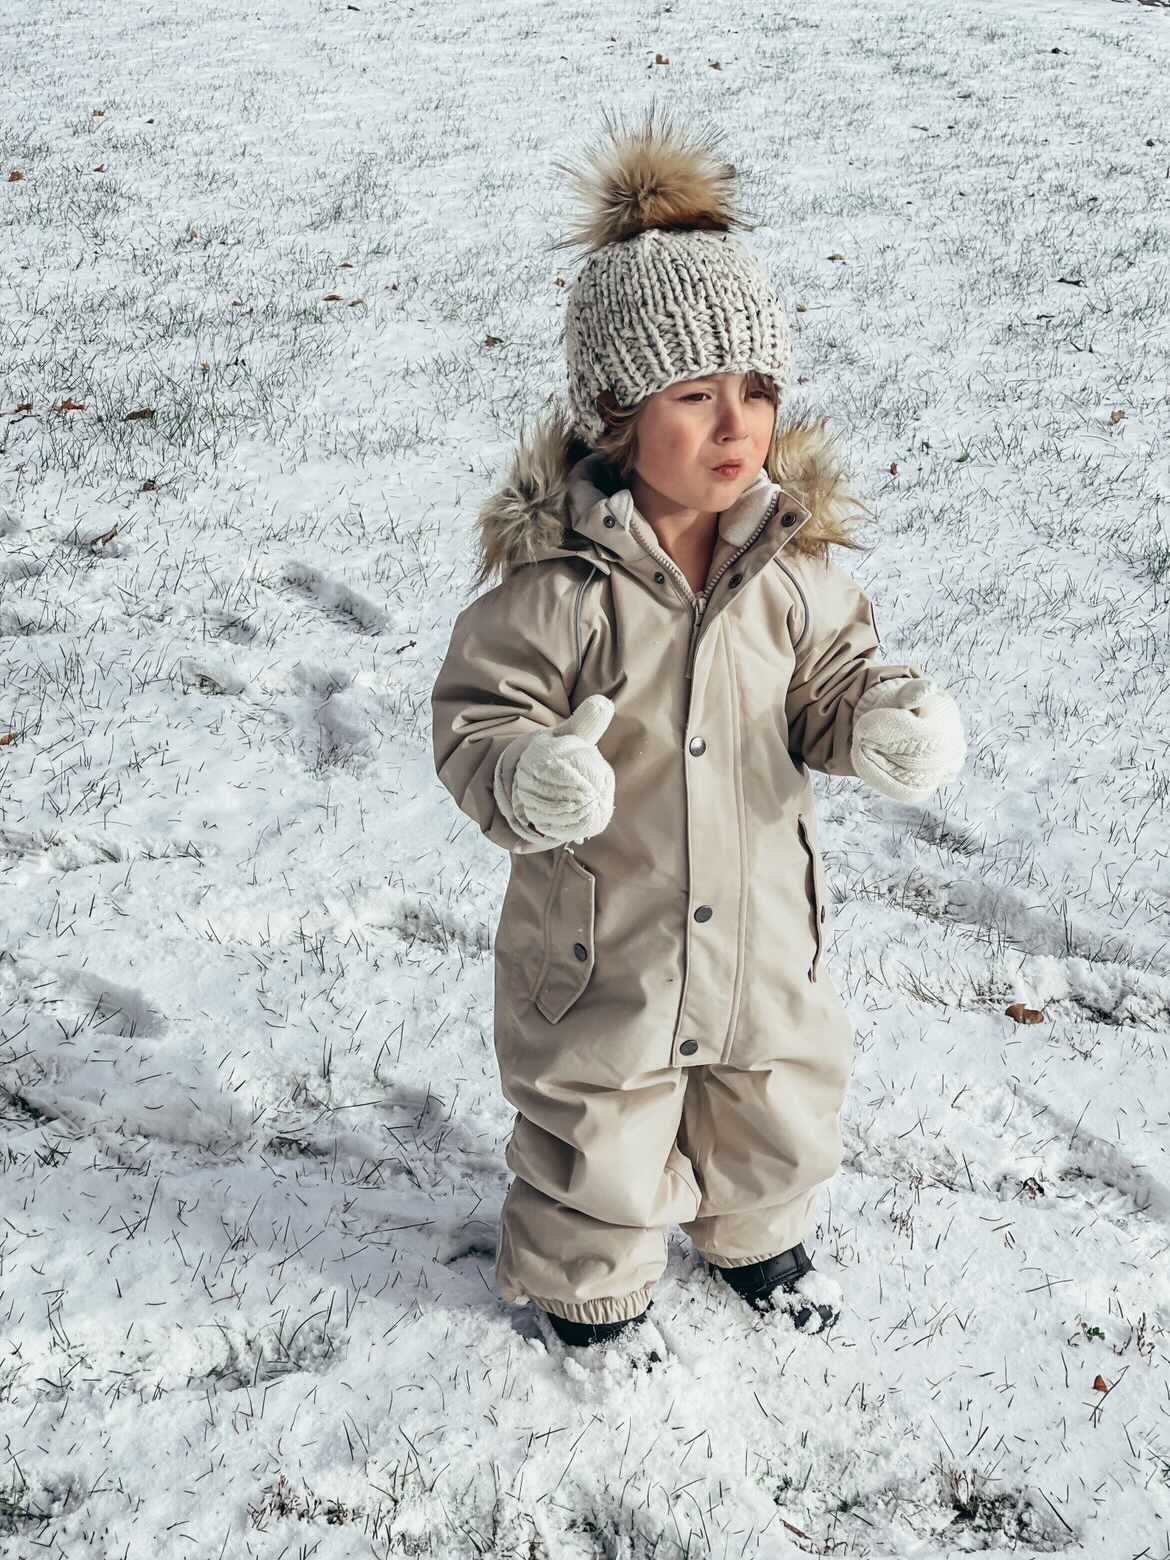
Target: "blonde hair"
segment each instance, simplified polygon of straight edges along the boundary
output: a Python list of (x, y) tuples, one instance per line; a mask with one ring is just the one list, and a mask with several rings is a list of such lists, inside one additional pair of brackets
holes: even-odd
[[(632, 477), (636, 469), (637, 449), (637, 426), (641, 412), (646, 403), (645, 399), (628, 408), (618, 405), (611, 391), (602, 391), (596, 399), (597, 409), (604, 423), (604, 431), (590, 447), (605, 457), (624, 479)], [(769, 394), (774, 410), (779, 404), (779, 393), (775, 382), (770, 376), (750, 369), (747, 375), (749, 393), (762, 390)], [(777, 480), (769, 470), (770, 480)]]

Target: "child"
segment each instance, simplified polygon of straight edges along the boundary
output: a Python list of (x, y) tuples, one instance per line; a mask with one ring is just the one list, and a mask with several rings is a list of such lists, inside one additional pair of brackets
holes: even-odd
[(506, 1300), (537, 1305), (565, 1343), (592, 1344), (643, 1318), (666, 1261), (666, 1232), (677, 1222), (709, 1265), (755, 1309), (789, 1309), (798, 1328), (817, 1332), (837, 1318), (836, 1286), (814, 1271), (804, 1247), (816, 1193), (840, 1165), (839, 1117), (852, 1049), (852, 1025), (824, 970), (829, 904), (818, 847), (810, 770), (859, 777), (888, 796), (914, 803), (959, 773), (966, 751), (955, 702), (910, 664), (882, 664), (870, 601), (827, 555), (830, 544), (858, 547), (847, 528), (852, 499), (820, 422), (777, 420), (790, 369), (789, 327), (763, 270), (731, 234), (733, 169), (652, 113), (635, 133), (608, 124), (611, 142), (574, 181), (591, 203), (577, 236), (590, 252), (567, 298), (568, 415), (556, 406), (516, 454), (507, 480), (480, 511), (480, 583), (501, 578), (460, 613), (431, 697), (436, 773), (487, 837), (510, 852), (510, 873), (495, 942), (495, 1043), (504, 1094), (517, 1112), (505, 1158), (514, 1174), (503, 1205), (495, 1285)]

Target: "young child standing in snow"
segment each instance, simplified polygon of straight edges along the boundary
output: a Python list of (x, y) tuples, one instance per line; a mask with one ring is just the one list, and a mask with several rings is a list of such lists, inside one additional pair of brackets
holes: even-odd
[(505, 483), (480, 510), (480, 576), (501, 579), (460, 613), (431, 697), (436, 771), (459, 805), (511, 859), (495, 947), (495, 1041), (503, 1091), (517, 1112), (505, 1160), (514, 1174), (503, 1206), (495, 1285), (505, 1300), (536, 1303), (566, 1343), (595, 1343), (644, 1317), (674, 1223), (730, 1286), (756, 1309), (790, 1309), (798, 1328), (816, 1331), (836, 1319), (836, 1292), (804, 1251), (816, 1192), (840, 1166), (840, 1117), (852, 1048), (852, 1024), (823, 967), (829, 905), (818, 847), (810, 770), (857, 777), (897, 800), (919, 801), (960, 771), (965, 745), (955, 702), (911, 664), (883, 664), (870, 601), (827, 554), (830, 544), (857, 546), (846, 524), (854, 507), (821, 422), (779, 419), (792, 358), (786, 318), (763, 270), (732, 235), (732, 167), (652, 113), (637, 132), (614, 128), (584, 173), (568, 170), (589, 208), (573, 238), (589, 251), (567, 303), (568, 396), (519, 447)]

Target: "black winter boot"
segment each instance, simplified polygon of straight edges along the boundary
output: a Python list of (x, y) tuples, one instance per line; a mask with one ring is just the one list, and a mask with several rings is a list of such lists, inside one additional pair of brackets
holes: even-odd
[(547, 1311), (545, 1313), (552, 1328), (560, 1340), (573, 1346), (586, 1346), (609, 1340), (630, 1327), (644, 1321), (652, 1301), (643, 1312), (631, 1318), (608, 1322), (586, 1323), (568, 1319)]
[[(839, 1306), (827, 1299), (797, 1299), (799, 1281), (816, 1270), (803, 1245), (799, 1244), (786, 1251), (763, 1261), (733, 1268), (710, 1266), (757, 1311), (766, 1312), (783, 1308), (792, 1312), (795, 1329), (827, 1331), (840, 1317)], [(777, 1290), (794, 1297), (785, 1303), (777, 1304), (773, 1297)], [(819, 1329), (808, 1328), (815, 1314), (819, 1319)]]

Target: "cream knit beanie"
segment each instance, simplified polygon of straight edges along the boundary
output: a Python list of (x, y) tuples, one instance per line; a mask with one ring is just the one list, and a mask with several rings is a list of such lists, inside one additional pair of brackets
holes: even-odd
[(785, 313), (760, 264), (729, 232), (748, 225), (729, 208), (735, 169), (718, 158), (714, 139), (686, 137), (652, 109), (640, 128), (630, 131), (606, 119), (607, 142), (592, 148), (584, 171), (558, 163), (585, 199), (586, 215), (576, 229), (554, 249), (583, 244), (589, 253), (568, 295), (565, 325), (569, 404), (576, 433), (593, 445), (605, 429), (596, 398), (605, 390), (624, 408), (680, 380), (720, 373), (761, 372), (776, 381), (780, 403), (786, 398), (792, 347)]

